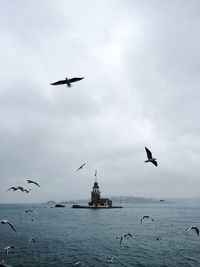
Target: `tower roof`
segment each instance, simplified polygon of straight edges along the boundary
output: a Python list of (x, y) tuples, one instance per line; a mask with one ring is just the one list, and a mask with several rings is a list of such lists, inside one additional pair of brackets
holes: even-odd
[(94, 188), (99, 189), (99, 186), (97, 181), (95, 181), (94, 184), (93, 189), (96, 189)]

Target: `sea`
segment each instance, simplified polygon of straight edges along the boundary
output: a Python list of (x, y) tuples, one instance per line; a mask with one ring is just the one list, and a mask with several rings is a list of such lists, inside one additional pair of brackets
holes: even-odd
[[(105, 266), (142, 267), (168, 267), (200, 266), (200, 238), (194, 230), (186, 231), (187, 227), (192, 226), (196, 226), (200, 229), (200, 205), (196, 204), (168, 203), (144, 204), (126, 204), (122, 209), (72, 209), (70, 204), (63, 208), (56, 208), (46, 204), (0, 204), (0, 219), (6, 219), (13, 224), (17, 231), (16, 234), (8, 224), (0, 224), (0, 262), (15, 267), (47, 267), (82, 266), (101, 267)], [(27, 209), (31, 209), (38, 213), (26, 212), (20, 224), (20, 219), (23, 211)], [(132, 236), (125, 237), (120, 247), (120, 236), (125, 233), (130, 233)], [(8, 255), (5, 253), (4, 248), (12, 245), (16, 248), (10, 249)], [(149, 216), (155, 220), (146, 219), (141, 223), (142, 216)], [(35, 242), (28, 242), (32, 236)]]

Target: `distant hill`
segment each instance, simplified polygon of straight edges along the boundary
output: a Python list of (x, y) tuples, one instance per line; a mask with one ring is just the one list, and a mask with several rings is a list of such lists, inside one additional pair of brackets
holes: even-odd
[(126, 196), (114, 196), (109, 198), (114, 202), (119, 202), (117, 203), (121, 202), (125, 204), (132, 203), (157, 203), (161, 201), (159, 199), (147, 198), (142, 197)]

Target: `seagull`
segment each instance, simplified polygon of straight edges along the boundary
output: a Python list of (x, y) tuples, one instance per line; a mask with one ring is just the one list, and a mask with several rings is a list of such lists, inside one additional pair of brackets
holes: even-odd
[(31, 236), (28, 242), (29, 245), (31, 242), (35, 243), (35, 239), (32, 237)]
[(150, 150), (146, 147), (145, 148), (147, 155), (148, 160), (145, 160), (145, 163), (149, 162), (153, 163), (157, 168), (157, 164), (158, 165), (156, 160), (158, 159), (152, 157), (152, 154)]
[(0, 223), (5, 224), (6, 224), (10, 225), (12, 229), (16, 232), (16, 230), (12, 224), (5, 219), (1, 220), (0, 219)]
[(150, 220), (154, 221), (154, 218), (149, 217), (151, 216), (146, 215), (142, 217), (141, 220), (141, 224), (143, 220), (146, 219), (152, 219)]
[(187, 228), (186, 231), (193, 230), (195, 230), (198, 236), (199, 236), (199, 229), (195, 226), (191, 226)]
[(114, 257), (110, 257), (112, 258), (109, 258), (108, 263), (113, 263), (114, 261)]
[(9, 249), (12, 249), (10, 248), (15, 249), (15, 246), (12, 245), (4, 248), (6, 254), (8, 255), (9, 251)]
[(73, 78), (69, 79), (67, 78), (64, 80), (60, 80), (56, 82), (50, 84), (53, 85), (58, 85), (67, 84), (68, 87), (71, 87), (71, 83), (79, 81), (83, 79), (85, 77), (82, 77), (78, 78)]
[(28, 183), (32, 183), (38, 186), (39, 187), (41, 186), (36, 182), (31, 180), (27, 180)]
[(21, 190), (23, 192), (30, 193), (28, 192), (32, 189), (28, 189), (30, 190), (24, 188), (24, 187), (21, 186), (15, 187), (14, 186), (10, 188), (6, 191), (12, 190), (14, 191), (18, 190)]
[(40, 215), (35, 211), (34, 211), (31, 209), (26, 209), (28, 210), (24, 210), (20, 219), (20, 223), (21, 223), (23, 218), (25, 214), (26, 213), (31, 212), (37, 215)]
[(77, 265), (81, 264), (82, 266), (82, 263), (78, 261), (78, 262), (75, 263), (75, 265)]
[(85, 164), (87, 163), (83, 163), (76, 171), (77, 171), (83, 168), (83, 166), (87, 165)]
[(120, 241), (120, 248), (122, 243), (123, 242), (124, 238), (128, 236), (133, 237), (130, 233), (125, 233), (121, 236)]

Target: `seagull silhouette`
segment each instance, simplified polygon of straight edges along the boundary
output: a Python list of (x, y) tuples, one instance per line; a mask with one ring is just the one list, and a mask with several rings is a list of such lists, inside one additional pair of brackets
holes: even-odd
[(27, 180), (28, 183), (32, 183), (38, 186), (39, 187), (41, 186), (36, 182), (31, 180)]
[(69, 87), (71, 87), (71, 83), (79, 81), (83, 79), (85, 77), (79, 77), (81, 78), (76, 77), (78, 78), (73, 78), (69, 79), (67, 78), (64, 80), (60, 80), (56, 82), (50, 84), (53, 85), (60, 85), (65, 84)]
[(85, 164), (87, 163), (83, 163), (76, 171), (77, 171), (83, 168), (83, 166), (87, 165)]
[(193, 230), (195, 230), (198, 236), (199, 236), (199, 229), (195, 226), (191, 226), (187, 228), (186, 231)]
[(130, 233), (125, 233), (121, 236), (120, 241), (120, 248), (122, 244), (122, 243), (124, 239), (124, 238), (128, 236), (133, 237)]
[(0, 219), (0, 223), (5, 224), (11, 225), (10, 226), (15, 232), (17, 232), (13, 225), (14, 224), (12, 224), (5, 219), (1, 220)]
[(147, 155), (148, 160), (145, 160), (145, 163), (149, 162), (153, 163), (157, 168), (157, 164), (158, 165), (156, 160), (158, 159), (154, 158), (153, 159), (152, 153), (146, 146), (145, 148)]

